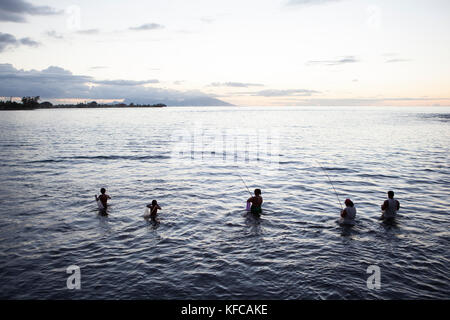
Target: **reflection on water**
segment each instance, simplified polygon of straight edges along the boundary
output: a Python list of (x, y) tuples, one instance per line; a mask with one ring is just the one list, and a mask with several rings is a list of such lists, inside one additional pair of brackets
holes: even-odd
[(253, 235), (258, 235), (263, 233), (262, 226), (261, 215), (259, 214), (254, 214), (250, 212), (246, 212), (242, 215), (245, 217), (245, 223), (248, 231), (247, 232)]
[[(449, 143), (449, 108), (221, 108), (173, 108), (130, 110), (51, 110), (2, 112), (0, 120), (0, 172), (2, 179), (0, 186), (0, 298), (146, 299), (262, 299), (449, 298), (448, 262), (449, 258)], [(340, 199), (351, 198), (357, 207), (356, 226), (339, 226), (340, 207), (326, 174), (330, 176)], [(380, 206), (391, 188), (403, 206), (395, 223), (380, 221)], [(239, 175), (244, 178), (250, 189), (261, 188), (264, 201), (262, 215), (256, 216), (244, 210), (248, 193)], [(82, 291), (66, 290), (66, 267), (78, 264), (82, 274)], [(100, 215), (93, 197), (103, 186), (112, 197), (107, 217)], [(380, 266), (382, 283), (379, 290), (368, 290), (366, 269), (371, 265)], [(155, 198), (162, 208), (156, 220), (143, 219), (144, 207)]]

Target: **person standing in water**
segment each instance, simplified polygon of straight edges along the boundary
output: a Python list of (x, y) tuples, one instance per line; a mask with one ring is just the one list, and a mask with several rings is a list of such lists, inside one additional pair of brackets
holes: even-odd
[(346, 207), (345, 209), (341, 211), (341, 216), (340, 223), (342, 224), (355, 225), (356, 209), (353, 202), (349, 199), (346, 199), (344, 203), (345, 203)]
[(106, 194), (106, 190), (105, 188), (101, 188), (100, 190), (101, 194), (100, 196), (95, 195), (95, 198), (98, 203), (99, 200), (102, 206), (105, 211), (107, 207), (107, 200), (112, 198), (110, 196)]
[(150, 210), (149, 217), (152, 217), (150, 218), (155, 219), (159, 208), (160, 211), (161, 209), (161, 208), (158, 204), (156, 200), (153, 200), (152, 203), (147, 205), (147, 209), (148, 207)]
[(381, 209), (383, 212), (381, 218), (384, 219), (394, 219), (396, 216), (397, 212), (400, 208), (400, 204), (398, 200), (394, 199), (394, 192), (392, 191), (388, 191), (388, 199), (384, 201), (385, 202), (381, 205)]
[(250, 208), (251, 213), (255, 214), (259, 214), (263, 212), (262, 211), (261, 207), (263, 202), (263, 198), (261, 196), (261, 190), (259, 189), (255, 189), (254, 192), (255, 196), (250, 197), (247, 201), (247, 203), (251, 203), (251, 210)]

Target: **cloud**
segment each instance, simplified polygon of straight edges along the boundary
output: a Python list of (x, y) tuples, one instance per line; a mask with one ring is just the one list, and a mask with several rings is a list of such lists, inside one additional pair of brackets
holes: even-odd
[(17, 40), (14, 36), (10, 34), (0, 33), (0, 52), (4, 51), (5, 50), (7, 46), (12, 46), (17, 45)]
[(47, 31), (45, 34), (49, 37), (56, 39), (63, 39), (64, 37), (63, 35), (59, 34), (55, 31), (53, 30), (49, 30), (51, 31)]
[(148, 103), (164, 103), (168, 105), (228, 105), (230, 104), (198, 91), (191, 91), (185, 92), (158, 88), (146, 86), (144, 84), (154, 83), (158, 80), (146, 80), (142, 81), (126, 80), (97, 80), (90, 76), (82, 75), (74, 75), (68, 70), (56, 66), (52, 66), (40, 71), (36, 70), (31, 70), (27, 71), (14, 68), (11, 64), (0, 64), (0, 96), (13, 96), (17, 97), (28, 96), (40, 96), (44, 99), (84, 99), (88, 100), (103, 99), (108, 99), (123, 100), (128, 103), (132, 102), (141, 104)]
[(90, 35), (97, 34), (101, 31), (98, 29), (87, 29), (85, 30), (81, 30), (75, 31), (79, 34), (81, 34)]
[(403, 62), (407, 62), (411, 61), (410, 59), (394, 58), (393, 59), (389, 59), (384, 62), (387, 63), (394, 63)]
[(25, 15), (51, 15), (60, 14), (62, 11), (52, 8), (48, 6), (36, 6), (26, 1), (20, 0), (0, 0), (0, 21), (17, 22), (26, 22)]
[(354, 63), (356, 63), (360, 61), (353, 56), (346, 56), (338, 59), (332, 60), (311, 60), (306, 63), (308, 65), (316, 65), (333, 66), (345, 64)]
[(155, 83), (159, 83), (159, 80), (155, 79), (151, 79), (153, 80), (136, 81), (132, 80), (96, 80), (92, 83), (104, 85), (121, 86), (134, 86), (148, 84)]
[(13, 47), (17, 47), (23, 45), (33, 47), (39, 46), (40, 44), (39, 42), (35, 41), (28, 37), (18, 39), (14, 36), (10, 34), (6, 33), (1, 33), (0, 31), (0, 52), (2, 52), (9, 48)]
[(217, 82), (213, 82), (215, 83), (211, 83), (210, 86), (217, 87), (239, 87), (244, 88), (258, 86), (265, 86), (262, 84), (250, 83), (232, 82), (227, 82), (223, 83)]
[(31, 39), (32, 38), (26, 37), (27, 38), (23, 38), (18, 41), (23, 45), (34, 47), (36, 47), (40, 45), (40, 43)]
[(135, 27), (131, 27), (128, 29), (136, 31), (150, 30), (161, 29), (165, 27), (161, 25), (156, 23), (147, 23), (149, 24), (145, 24)]
[(286, 4), (289, 6), (301, 6), (318, 5), (322, 4), (338, 2), (342, 0), (288, 0), (290, 1)]
[(24, 22), (26, 21), (24, 17), (20, 15), (12, 13), (11, 13), (1, 10), (1, 7), (0, 9), (0, 23), (1, 21), (12, 22)]
[(404, 97), (394, 98), (386, 97), (384, 98), (341, 98), (343, 99), (335, 98), (318, 98), (302, 99), (286, 100), (278, 102), (282, 105), (303, 106), (383, 106), (404, 105), (413, 102), (419, 103), (421, 105), (429, 105), (436, 104), (436, 101), (442, 101), (450, 103), (450, 98), (428, 98)]
[(390, 53), (385, 53), (381, 55), (384, 57), (385, 57), (385, 63), (393, 63), (408, 62), (412, 60), (410, 59), (406, 59), (399, 57), (399, 54), (394, 52), (388, 52)]
[(270, 89), (266, 89), (268, 90), (264, 90), (257, 92), (256, 92), (252, 95), (257, 96), (269, 97), (284, 96), (311, 96), (311, 95), (320, 93), (319, 91), (303, 89), (290, 89), (282, 90)]
[(93, 66), (88, 69), (90, 70), (97, 70), (109, 68), (105, 66)]

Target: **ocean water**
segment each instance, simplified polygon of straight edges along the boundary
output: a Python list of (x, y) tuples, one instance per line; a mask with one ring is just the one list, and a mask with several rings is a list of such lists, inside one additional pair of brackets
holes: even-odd
[[(449, 299), (450, 189), (450, 108), (310, 107), (219, 107), (178, 108), (155, 109), (83, 109), (0, 112), (0, 299), (418, 299)], [(394, 190), (402, 206), (395, 224), (385, 224), (380, 219), (380, 208), (388, 190)], [(357, 209), (356, 225), (350, 228), (338, 225), (340, 204), (326, 175), (331, 179), (341, 202), (351, 197)], [(249, 195), (244, 182), (250, 190), (261, 187), (264, 200), (262, 216), (256, 218), (244, 210)], [(93, 197), (104, 186), (111, 197), (108, 217), (100, 215)], [(80, 267), (81, 290), (67, 289), (67, 268), (72, 265)], [(144, 209), (155, 198), (162, 208), (157, 223), (143, 219)], [(380, 289), (367, 287), (369, 265), (380, 267)]]

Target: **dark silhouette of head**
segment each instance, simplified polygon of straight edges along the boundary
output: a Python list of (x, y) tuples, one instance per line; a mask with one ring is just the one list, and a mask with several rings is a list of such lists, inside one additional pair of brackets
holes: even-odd
[(105, 188), (101, 188), (100, 190), (101, 194), (105, 194), (106, 190)]
[(350, 199), (346, 199), (344, 203), (345, 203), (345, 205), (349, 207), (353, 207), (354, 205), (354, 204)]
[(388, 193), (387, 193), (389, 198), (392, 199), (394, 196), (394, 192), (392, 191), (388, 191)]
[(259, 189), (255, 189), (254, 192), (255, 195), (257, 196), (261, 195), (261, 190)]
[(157, 201), (155, 200), (152, 201), (152, 206), (153, 206), (157, 205)]

